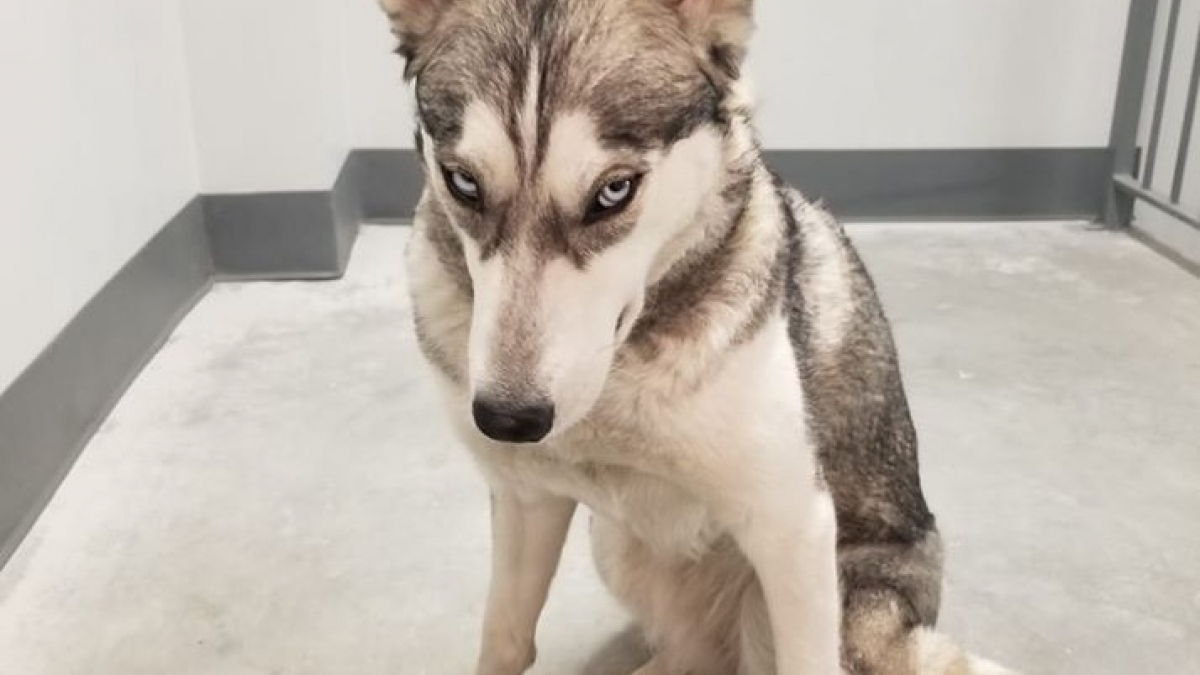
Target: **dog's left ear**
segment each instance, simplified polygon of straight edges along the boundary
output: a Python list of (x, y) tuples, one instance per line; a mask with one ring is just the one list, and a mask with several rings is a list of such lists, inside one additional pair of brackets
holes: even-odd
[(718, 67), (731, 77), (736, 78), (746, 53), (747, 44), (754, 29), (752, 10), (753, 0), (660, 0), (678, 14), (688, 34)]
[(411, 77), (414, 64), (424, 43), (436, 26), (442, 14), (454, 0), (379, 0), (381, 7), (390, 21), (392, 30), (400, 42), (397, 52), (407, 61), (406, 77)]

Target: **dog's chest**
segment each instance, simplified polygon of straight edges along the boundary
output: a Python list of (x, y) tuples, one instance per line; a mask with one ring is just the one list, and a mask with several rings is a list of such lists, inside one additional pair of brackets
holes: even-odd
[(721, 535), (722, 530), (705, 504), (677, 486), (655, 477), (629, 468), (588, 463), (575, 463), (532, 461), (514, 463), (511, 469), (522, 474), (521, 478), (586, 505), (598, 517), (611, 521), (648, 546), (664, 555), (694, 557), (708, 548)]

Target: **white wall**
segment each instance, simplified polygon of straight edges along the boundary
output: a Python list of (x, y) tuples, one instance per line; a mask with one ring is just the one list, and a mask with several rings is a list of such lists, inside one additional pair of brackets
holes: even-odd
[[(195, 193), (329, 189), (349, 147), (411, 147), (411, 103), (394, 45), (376, 0), (0, 0), (0, 186), (0, 388), (4, 388), (103, 284)], [(773, 148), (1035, 147), (1105, 146), (1129, 0), (758, 0), (759, 25), (752, 66), (759, 84), (763, 138)]]
[(343, 21), (348, 4), (361, 3), (375, 8), (371, 0), (183, 0), (188, 72), (193, 93), (196, 141), (200, 163), (201, 190), (207, 193), (233, 193), (329, 189), (348, 149), (347, 103), (343, 92)]
[(175, 1), (123, 0), (117, 2), (0, 0), (0, 235), (0, 392), (7, 386), (114, 273), (195, 194), (196, 186), (188, 95), (184, 74), (181, 25)]
[(350, 135), (353, 147), (361, 148), (412, 147), (413, 136), (411, 91), (403, 81), (403, 60), (394, 53), (396, 41), (376, 0), (348, 0), (345, 6), (346, 51), (344, 64)]
[(1129, 0), (796, 0), (758, 2), (760, 31), (754, 65), (759, 86), (763, 132), (768, 146), (793, 148), (1063, 147), (1107, 145)]
[[(759, 92), (761, 128), (767, 147), (816, 149), (1106, 146), (1129, 0), (757, 0), (758, 30), (751, 64)], [(392, 43), (373, 0), (347, 0), (347, 76), (353, 144), (358, 147), (411, 147), (408, 94), (400, 84), (399, 60), (386, 52)]]

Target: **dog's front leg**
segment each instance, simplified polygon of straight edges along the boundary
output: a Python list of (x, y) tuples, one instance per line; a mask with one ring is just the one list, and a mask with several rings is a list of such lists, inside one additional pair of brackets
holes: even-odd
[(546, 494), (499, 487), (492, 490), (493, 568), (483, 628), (482, 646), (477, 675), (521, 675), (532, 665), (536, 656), (535, 640), (536, 624), (546, 601), (551, 581), (557, 569), (565, 540), (576, 505), (573, 501)]
[(778, 675), (836, 675), (840, 674), (840, 604), (836, 560), (836, 524), (832, 498), (823, 488), (813, 485), (815, 479), (781, 467), (768, 473), (753, 492), (743, 492), (743, 511), (733, 534), (756, 572), (766, 601)]

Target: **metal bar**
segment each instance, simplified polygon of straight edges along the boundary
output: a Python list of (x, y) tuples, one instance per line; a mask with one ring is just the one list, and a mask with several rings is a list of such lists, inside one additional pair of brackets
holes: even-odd
[(1151, 128), (1149, 134), (1149, 144), (1143, 168), (1143, 186), (1151, 189), (1155, 170), (1166, 99), (1168, 92), (1178, 21), (1182, 0), (1172, 0), (1166, 31)]
[(1197, 95), (1200, 91), (1200, 33), (1198, 31), (1196, 49), (1190, 79), (1186, 102), (1186, 108), (1177, 153), (1176, 167), (1172, 185), (1171, 196), (1172, 201), (1178, 203), (1180, 199), (1186, 172), (1197, 103)]
[(1134, 173), (1136, 163), (1138, 130), (1143, 103), (1159, 0), (1131, 0), (1126, 28), (1125, 41), (1109, 143), (1111, 166), (1104, 179), (1107, 198), (1103, 215), (1104, 222), (1113, 227), (1127, 226), (1132, 216), (1133, 197), (1111, 185), (1111, 176)]
[(1143, 187), (1136, 178), (1128, 174), (1114, 176), (1114, 185), (1117, 190), (1123, 192), (1133, 199), (1141, 199), (1178, 220), (1200, 231), (1200, 217), (1185, 211), (1167, 195)]

